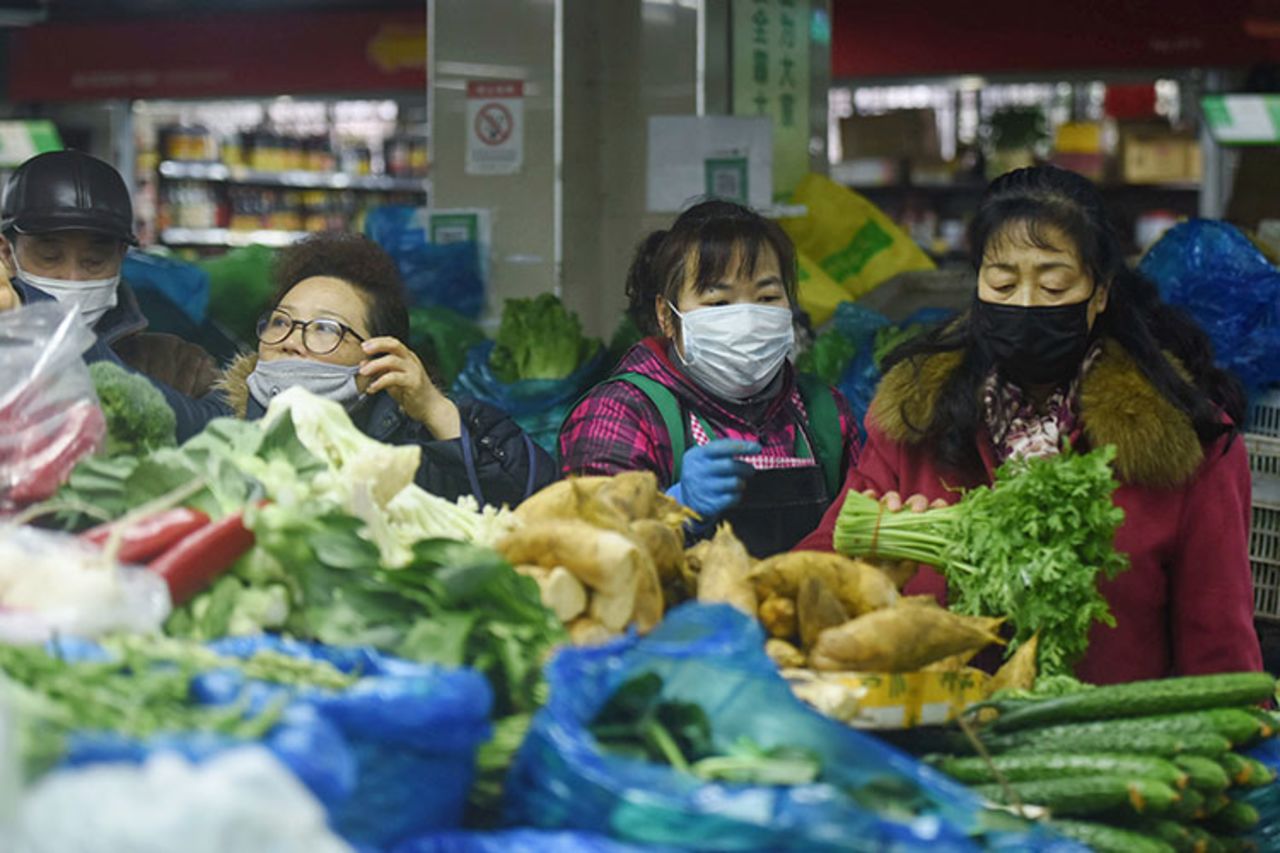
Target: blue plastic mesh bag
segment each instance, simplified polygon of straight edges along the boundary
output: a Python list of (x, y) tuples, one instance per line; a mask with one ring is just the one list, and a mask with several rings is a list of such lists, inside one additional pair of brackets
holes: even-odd
[(1138, 271), (1156, 284), (1165, 302), (1184, 308), (1197, 320), (1211, 338), (1218, 364), (1234, 372), (1252, 391), (1280, 380), (1280, 273), (1241, 231), (1223, 221), (1193, 219), (1170, 230), (1146, 253)]
[[(913, 850), (952, 851), (985, 849), (1078, 850), (1075, 844), (1058, 841), (1006, 815), (997, 817), (983, 810), (975, 794), (878, 740), (824, 717), (797, 700), (763, 651), (764, 639), (759, 624), (725, 605), (688, 605), (673, 611), (653, 633), (643, 639), (629, 638), (603, 647), (565, 650), (547, 667), (551, 701), (536, 716), (506, 785), (508, 824), (600, 833), (623, 841), (713, 850)], [(822, 757), (828, 783), (786, 787), (710, 783), (665, 766), (602, 753), (588, 730), (590, 722), (621, 684), (650, 671), (663, 677), (663, 696), (698, 703), (709, 716), (721, 747), (745, 736), (763, 748), (783, 745), (806, 748)], [(865, 790), (873, 783), (908, 787), (926, 806), (915, 818), (889, 819), (859, 805), (845, 790)]]
[[(261, 650), (330, 663), (342, 671), (361, 675), (356, 684), (340, 692), (248, 681), (238, 669), (207, 672), (192, 680), (195, 700), (212, 705), (240, 701), (253, 710), (286, 694), (289, 698), (281, 721), (262, 742), (324, 803), (334, 828), (350, 842), (372, 849), (431, 832), (458, 827), (474, 770), (475, 749), (490, 736), (491, 688), (479, 673), (403, 661), (363, 648), (339, 648), (284, 640), (273, 636), (235, 637), (209, 644), (210, 649), (225, 657), (248, 657)], [(196, 762), (238, 744), (230, 738), (202, 733), (177, 733), (140, 742), (112, 735), (89, 733), (71, 739), (65, 765), (107, 761), (142, 761), (155, 752), (173, 750)], [(90, 657), (104, 653), (92, 644), (62, 642), (59, 649), (64, 656)]]

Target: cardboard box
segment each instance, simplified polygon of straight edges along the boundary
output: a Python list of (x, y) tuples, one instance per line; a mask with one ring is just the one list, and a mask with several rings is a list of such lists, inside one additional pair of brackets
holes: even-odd
[(931, 108), (895, 111), (876, 116), (852, 116), (839, 121), (844, 160), (860, 158), (883, 158), (919, 160), (941, 160), (941, 149), (935, 113)]
[(827, 715), (858, 728), (873, 729), (901, 729), (924, 725), (939, 725), (955, 720), (966, 708), (986, 699), (991, 676), (981, 670), (967, 667), (955, 671), (943, 672), (929, 670), (905, 673), (837, 673), (798, 669), (783, 669), (782, 673), (796, 695)]
[(1065, 122), (1057, 127), (1055, 134), (1054, 151), (1063, 154), (1100, 154), (1104, 152), (1104, 130), (1102, 122)]
[(1123, 125), (1120, 130), (1121, 181), (1132, 184), (1150, 184), (1194, 182), (1201, 180), (1201, 154), (1198, 140), (1189, 134), (1175, 133), (1164, 125)]
[(1108, 161), (1106, 155), (1099, 153), (1081, 153), (1057, 152), (1051, 156), (1051, 164), (1075, 172), (1096, 182), (1100, 182), (1106, 179)]

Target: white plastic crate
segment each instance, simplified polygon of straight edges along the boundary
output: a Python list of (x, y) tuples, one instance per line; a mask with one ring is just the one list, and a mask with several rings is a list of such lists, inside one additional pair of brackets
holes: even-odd
[(1262, 495), (1255, 489), (1253, 500), (1249, 550), (1254, 585), (1255, 617), (1280, 622), (1280, 496), (1268, 489)]
[(1280, 388), (1258, 395), (1250, 404), (1246, 421), (1246, 433), (1275, 438), (1280, 438)]
[(1263, 481), (1275, 481), (1275, 487), (1280, 487), (1280, 437), (1273, 437), (1261, 434), (1246, 433), (1244, 437), (1250, 468), (1255, 484), (1259, 484)]

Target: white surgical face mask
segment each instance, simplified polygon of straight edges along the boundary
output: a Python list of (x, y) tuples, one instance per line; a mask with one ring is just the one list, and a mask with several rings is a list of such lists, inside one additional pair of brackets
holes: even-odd
[(291, 387), (300, 386), (317, 396), (337, 402), (349, 410), (358, 402), (362, 395), (356, 384), (359, 365), (347, 366), (304, 359), (286, 359), (260, 360), (247, 380), (250, 393), (256, 401), (266, 407), (275, 396)]
[(60, 303), (75, 306), (84, 323), (91, 328), (109, 311), (117, 305), (120, 273), (108, 278), (88, 280), (67, 280), (36, 275), (26, 272), (19, 264), (16, 248), (12, 257), (18, 278), (52, 297)]
[(787, 308), (745, 303), (699, 308), (682, 314), (672, 305), (672, 311), (681, 319), (683, 352), (680, 356), (686, 371), (701, 387), (727, 400), (742, 401), (756, 395), (771, 382), (794, 349), (793, 313)]

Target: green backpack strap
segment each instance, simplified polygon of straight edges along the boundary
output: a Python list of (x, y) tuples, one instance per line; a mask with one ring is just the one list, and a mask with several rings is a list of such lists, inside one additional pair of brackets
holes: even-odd
[(635, 372), (627, 372), (610, 377), (607, 382), (620, 381), (629, 383), (645, 394), (657, 410), (663, 421), (672, 447), (672, 484), (679, 482), (682, 470), (682, 462), (686, 447), (686, 433), (682, 408), (670, 389), (653, 379)]
[(843, 434), (836, 402), (829, 386), (817, 376), (797, 373), (795, 377), (796, 385), (808, 415), (810, 435), (816, 460), (821, 467), (829, 496), (834, 499), (843, 483), (844, 473), (841, 469), (843, 458)]

